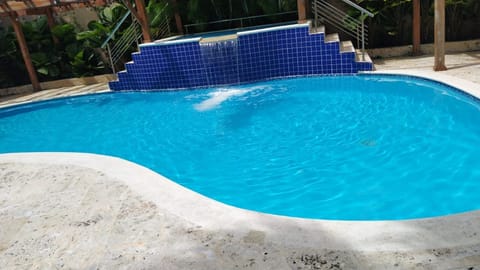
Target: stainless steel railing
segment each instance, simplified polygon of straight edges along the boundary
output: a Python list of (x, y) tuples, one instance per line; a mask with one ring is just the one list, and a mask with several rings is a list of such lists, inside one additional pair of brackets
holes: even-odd
[(118, 39), (111, 45), (107, 42), (106, 47), (108, 53), (113, 73), (116, 73), (115, 66), (116, 64), (134, 43), (138, 43), (141, 42), (142, 36), (141, 26), (139, 22), (134, 18), (131, 25), (123, 32), (122, 36)]
[[(107, 51), (108, 56), (113, 73), (117, 73), (115, 66), (125, 53), (131, 48), (134, 43), (138, 44), (142, 42), (142, 31), (140, 22), (133, 16), (132, 17), (132, 23), (124, 30), (119, 38), (115, 39), (115, 36), (128, 17), (132, 15), (130, 10), (128, 10), (121, 20), (117, 23), (101, 46), (101, 48)], [(155, 16), (162, 16), (165, 18), (158, 26), (158, 30), (153, 38), (156, 39), (170, 35), (170, 20), (167, 14), (167, 5)]]
[(361, 46), (362, 56), (362, 60), (365, 61), (365, 45), (368, 44), (368, 28), (365, 24), (365, 19), (368, 17), (374, 17), (374, 14), (354, 3), (348, 0), (342, 0), (343, 2), (359, 11), (361, 14), (359, 19), (352, 17), (342, 10), (334, 6), (325, 0), (312, 0), (312, 10), (314, 17), (314, 24), (317, 28), (319, 22), (326, 22), (347, 34), (357, 40), (357, 47)]

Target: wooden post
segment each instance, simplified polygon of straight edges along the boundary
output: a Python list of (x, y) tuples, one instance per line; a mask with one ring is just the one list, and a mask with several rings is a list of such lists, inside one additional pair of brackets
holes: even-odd
[(34, 91), (38, 91), (41, 90), (41, 89), (35, 69), (31, 60), (24, 34), (17, 16), (15, 15), (10, 14), (10, 16), (9, 17), (13, 28), (16, 34), (17, 40), (19, 44), (24, 62), (28, 72), (29, 77), (33, 87)]
[(412, 38), (413, 42), (412, 54), (415, 55), (420, 55), (421, 51), (420, 45), (421, 43), (421, 12), (421, 4), (420, 0), (413, 0), (413, 10), (412, 31)]
[(175, 22), (176, 22), (176, 27), (179, 34), (184, 34), (183, 29), (183, 25), (179, 11), (178, 7), (177, 2), (176, 0), (171, 0), (172, 6), (173, 6)]
[(447, 69), (445, 65), (445, 0), (435, 0), (435, 23), (434, 32), (435, 30), (434, 37), (435, 41), (434, 46), (434, 71), (442, 71)]
[(307, 9), (306, 4), (307, 0), (297, 0), (297, 5), (298, 17), (298, 21), (301, 22), (301, 23), (306, 21), (307, 17)]
[(142, 27), (142, 31), (144, 42), (151, 42), (152, 40), (149, 27), (148, 19), (146, 13), (144, 0), (135, 0), (136, 7), (137, 13), (140, 19), (140, 23)]
[(59, 40), (58, 39), (53, 33), (53, 31), (52, 31), (56, 24), (55, 25), (55, 20), (54, 20), (52, 8), (47, 8), (46, 10), (47, 22), (49, 26), (52, 37), (52, 39), (55, 45), (57, 45), (59, 44)]

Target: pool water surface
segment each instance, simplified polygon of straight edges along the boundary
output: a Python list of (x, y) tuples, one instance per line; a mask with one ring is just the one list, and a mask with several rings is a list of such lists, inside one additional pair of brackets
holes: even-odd
[(344, 220), (386, 220), (431, 217), (480, 209), (480, 102), (471, 96), (439, 83), (403, 76), (358, 75), (293, 78), (218, 88), (199, 89), (188, 91), (111, 93), (55, 100), (8, 108), (0, 110), (0, 152), (86, 152), (116, 156), (141, 164), (188, 188), (221, 202), (243, 208), (262, 212), (296, 217)]

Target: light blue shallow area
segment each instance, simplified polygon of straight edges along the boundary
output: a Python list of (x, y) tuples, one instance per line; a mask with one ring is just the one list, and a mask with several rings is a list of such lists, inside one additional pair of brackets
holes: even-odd
[(350, 220), (376, 220), (430, 217), (480, 209), (480, 101), (441, 84), (409, 77), (368, 75), (349, 76), (296, 78), (219, 88), (188, 91), (115, 93), (63, 99), (0, 110), (0, 152), (61, 151), (88, 152), (122, 157), (148, 167), (182, 185), (221, 202), (251, 210), (296, 217)]

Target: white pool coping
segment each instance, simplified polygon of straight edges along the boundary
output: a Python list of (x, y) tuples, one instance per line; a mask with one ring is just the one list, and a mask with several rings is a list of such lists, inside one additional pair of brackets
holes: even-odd
[[(249, 30), (243, 31), (241, 30), (233, 34), (228, 34), (212, 37), (199, 37), (175, 39), (182, 36), (176, 36), (154, 41), (153, 42), (145, 43), (139, 45), (140, 48), (144, 47), (155, 46), (170, 45), (187, 43), (198, 42), (202, 42), (202, 40), (206, 40), (203, 42), (208, 42), (220, 40), (236, 38), (238, 36), (242, 36), (261, 33), (282, 30), (286, 30), (291, 29), (308, 27), (310, 30), (310, 25), (311, 25), (310, 21), (305, 23), (301, 23), (284, 25), (267, 27), (253, 30)], [(227, 38), (224, 36), (228, 36)]]
[[(129, 161), (114, 157), (83, 153), (10, 153), (0, 155), (0, 164), (17, 164), (74, 165), (103, 172), (106, 178), (114, 179), (126, 185), (137, 194), (158, 206), (163, 214), (174, 214), (189, 222), (210, 231), (234, 231), (245, 234), (254, 231), (264, 232), (267, 240), (287, 249), (306, 250), (320, 247), (327, 250), (342, 250), (388, 254), (402, 252), (415, 254), (422, 251), (442, 248), (465, 253), (467, 248), (480, 245), (480, 211), (475, 211), (433, 218), (391, 221), (341, 221), (294, 218), (260, 213), (230, 206), (211, 199), (185, 188), (153, 171)], [(480, 99), (480, 85), (464, 80), (434, 72), (410, 70), (394, 71), (371, 72), (375, 74), (393, 74), (414, 76), (435, 80), (458, 88)], [(477, 250), (469, 250), (473, 255), (478, 254)], [(476, 260), (480, 265), (480, 257)]]
[(269, 32), (281, 30), (285, 30), (292, 29), (308, 27), (310, 30), (310, 26), (311, 24), (309, 20), (308, 22), (304, 23), (291, 24), (287, 25), (276, 26), (263, 28), (253, 30), (241, 31), (237, 32), (237, 35), (240, 36), (254, 34)]
[(401, 69), (403, 70), (387, 70), (368, 72), (362, 72), (365, 74), (372, 74), (379, 75), (383, 74), (396, 75), (403, 75), (410, 76), (427, 79), (435, 81), (451, 86), (469, 94), (479, 99), (480, 99), (480, 85), (470, 81), (456, 77), (453, 77), (449, 75), (443, 74), (439, 72), (423, 70), (417, 70), (413, 69), (407, 70)]

